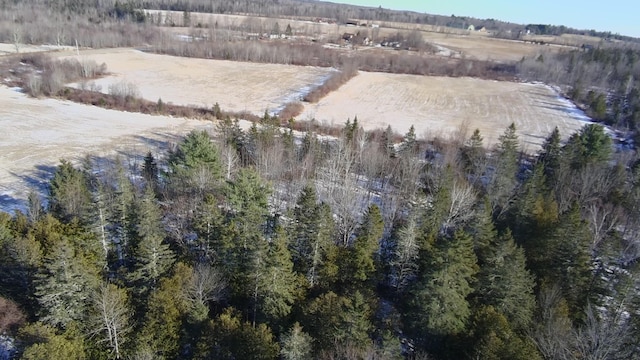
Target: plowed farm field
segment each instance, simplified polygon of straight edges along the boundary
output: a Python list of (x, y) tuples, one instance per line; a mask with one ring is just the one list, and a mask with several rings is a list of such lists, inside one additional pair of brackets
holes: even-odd
[(313, 119), (327, 123), (340, 124), (357, 116), (359, 123), (369, 130), (391, 126), (397, 133), (405, 134), (413, 124), (418, 136), (430, 137), (470, 136), (474, 129), (479, 128), (487, 146), (495, 144), (498, 138), (511, 123), (515, 123), (524, 151), (537, 151), (546, 136), (557, 126), (563, 136), (567, 137), (582, 127), (589, 119), (571, 103), (558, 95), (554, 89), (543, 84), (528, 84), (464, 78), (432, 77), (361, 72), (356, 77), (315, 104), (307, 104), (300, 119)]

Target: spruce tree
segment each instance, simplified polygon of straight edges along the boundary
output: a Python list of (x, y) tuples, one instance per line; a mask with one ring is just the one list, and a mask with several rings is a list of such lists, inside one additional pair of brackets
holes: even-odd
[(266, 255), (264, 275), (261, 277), (259, 286), (260, 288), (259, 303), (260, 311), (268, 322), (272, 324), (277, 322), (289, 315), (296, 298), (297, 288), (299, 281), (293, 270), (293, 264), (291, 260), (291, 255), (288, 249), (288, 242), (287, 235), (283, 228), (277, 227), (276, 234), (269, 244), (269, 249)]
[(165, 231), (162, 222), (162, 216), (161, 211), (156, 201), (154, 192), (151, 186), (147, 186), (142, 197), (138, 202), (136, 208), (136, 213), (137, 223), (135, 227), (137, 235), (134, 254), (135, 267), (131, 277), (138, 285), (138, 289), (144, 292), (155, 287), (159, 279), (163, 275), (169, 270), (176, 256), (165, 241)]
[(424, 336), (429, 334), (439, 336), (458, 334), (465, 329), (471, 310), (467, 298), (472, 292), (471, 285), (478, 270), (477, 265), (477, 259), (473, 251), (473, 241), (470, 235), (462, 231), (457, 231), (450, 237), (442, 235), (438, 237), (432, 249), (426, 255), (421, 268), (421, 278), (413, 285), (409, 298), (409, 303), (411, 310), (407, 314), (409, 322), (417, 335)]
[(513, 122), (499, 138), (499, 142), (496, 153), (495, 168), (488, 190), (488, 194), (493, 208), (497, 210), (499, 215), (506, 210), (508, 205), (508, 200), (512, 195), (517, 182), (517, 175), (519, 168), (519, 152), (518, 137), (516, 133), (516, 128)]
[(304, 274), (311, 286), (318, 285), (322, 273), (330, 277), (335, 275), (335, 269), (328, 268), (335, 264), (326, 261), (329, 253), (335, 255), (335, 245), (332, 240), (334, 225), (330, 210), (326, 204), (318, 204), (315, 189), (311, 186), (306, 186), (301, 193), (294, 209), (294, 224), (293, 222), (291, 251), (294, 263), (294, 269), (298, 272)]
[(475, 291), (479, 303), (492, 306), (507, 318), (512, 328), (524, 331), (531, 322), (535, 305), (535, 298), (533, 292), (535, 284), (534, 278), (526, 268), (526, 259), (523, 250), (516, 245), (508, 229), (505, 233), (495, 238), (484, 253), (477, 279)]

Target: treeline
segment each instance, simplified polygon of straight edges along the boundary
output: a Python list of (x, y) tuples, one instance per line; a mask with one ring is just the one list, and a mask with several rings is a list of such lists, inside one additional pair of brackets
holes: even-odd
[(398, 144), (390, 130), (366, 134), (355, 119), (346, 123), (338, 138), (322, 140), (308, 132), (300, 142), (274, 118), (267, 116), (246, 132), (230, 119), (218, 123), (214, 140), (206, 132), (192, 132), (166, 154), (148, 154), (139, 162), (88, 160), (79, 168), (63, 160), (54, 173), (46, 201), (32, 193), (26, 214), (0, 214), (0, 326), (17, 359), (69, 358), (192, 359), (426, 359), (533, 359), (638, 358), (640, 332), (637, 266), (640, 250), (637, 234), (640, 229), (640, 161), (612, 153), (611, 142), (600, 125), (588, 125), (562, 145), (557, 130), (550, 134), (538, 156), (521, 155), (515, 126), (506, 129), (493, 153), (486, 153), (479, 130), (467, 139), (418, 141), (412, 128)]
[(518, 71), (521, 77), (528, 80), (536, 80), (565, 87), (568, 96), (578, 104), (582, 104), (589, 115), (595, 119), (617, 128), (637, 132), (640, 127), (640, 61), (640, 47), (631, 45), (605, 44), (594, 48), (588, 47), (584, 49), (569, 52), (545, 53), (533, 58), (522, 60), (518, 66)]
[(465, 76), (501, 80), (513, 80), (516, 74), (514, 65), (502, 64), (482, 60), (446, 58), (414, 52), (391, 52), (383, 50), (364, 51), (346, 54), (339, 51), (326, 48), (316, 43), (294, 42), (225, 41), (217, 41), (217, 36), (211, 36), (206, 40), (191, 42), (164, 42), (152, 48), (151, 51), (178, 56), (243, 61), (343, 68), (356, 68), (360, 70), (419, 75), (452, 76)]

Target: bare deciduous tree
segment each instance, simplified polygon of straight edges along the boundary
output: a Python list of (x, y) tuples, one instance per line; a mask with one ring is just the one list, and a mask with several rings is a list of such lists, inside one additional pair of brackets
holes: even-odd
[(126, 291), (113, 284), (102, 284), (94, 294), (93, 301), (96, 312), (95, 326), (92, 334), (101, 336), (101, 342), (106, 342), (116, 359), (120, 359), (122, 354), (122, 346), (127, 340), (127, 336), (132, 329), (130, 322), (132, 315), (128, 302)]

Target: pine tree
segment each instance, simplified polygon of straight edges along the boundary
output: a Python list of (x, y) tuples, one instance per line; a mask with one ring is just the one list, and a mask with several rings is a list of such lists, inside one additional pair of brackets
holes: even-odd
[(143, 176), (147, 182), (151, 184), (154, 189), (158, 187), (158, 181), (159, 171), (157, 163), (153, 155), (150, 150), (145, 156), (142, 171)]
[(412, 328), (420, 335), (432, 334), (441, 336), (458, 334), (466, 327), (471, 311), (467, 298), (472, 292), (471, 284), (477, 272), (477, 259), (473, 251), (473, 241), (470, 235), (462, 231), (456, 231), (453, 237), (439, 236), (433, 248), (426, 255), (421, 268), (421, 277), (412, 288), (409, 302), (411, 310), (407, 315)]
[(471, 338), (473, 345), (473, 354), (472, 358), (498, 360), (502, 359), (506, 360), (519, 359), (524, 360), (533, 359), (542, 359), (535, 346), (528, 338), (523, 338), (514, 332), (506, 318), (498, 311), (491, 306), (482, 306), (474, 315), (471, 321), (472, 327)]
[(195, 189), (201, 194), (213, 190), (222, 177), (222, 168), (217, 148), (206, 131), (192, 131), (178, 146), (176, 150), (170, 154), (168, 161), (171, 172), (170, 175), (174, 182), (174, 189), (179, 192), (184, 191), (184, 189)]
[(497, 209), (498, 214), (507, 209), (508, 200), (512, 195), (517, 182), (516, 176), (519, 169), (519, 152), (518, 137), (516, 133), (516, 128), (513, 122), (499, 138), (496, 157), (495, 170), (488, 189), (488, 194), (494, 209)]
[(145, 292), (155, 287), (158, 281), (163, 274), (168, 271), (174, 261), (175, 256), (169, 245), (165, 243), (165, 233), (162, 222), (162, 216), (152, 188), (147, 186), (144, 194), (138, 203), (136, 209), (137, 216), (136, 232), (137, 236), (135, 248), (135, 269), (131, 276), (133, 280), (139, 283), (139, 289)]
[(370, 278), (376, 270), (376, 263), (375, 254), (379, 248), (379, 244), (383, 234), (384, 228), (384, 222), (378, 206), (374, 204), (367, 209), (357, 235), (351, 247), (343, 251), (344, 257), (342, 264), (341, 275), (343, 284), (348, 287), (356, 287), (360, 286)]
[(42, 271), (39, 275), (36, 288), (36, 295), (41, 308), (40, 319), (45, 322), (54, 326), (64, 328), (73, 322), (79, 322), (84, 320), (88, 308), (91, 291), (97, 281), (95, 274), (83, 261), (68, 241), (63, 240), (56, 243), (51, 250), (45, 257)]
[(475, 290), (478, 300), (482, 304), (492, 306), (507, 318), (511, 327), (518, 330), (525, 330), (531, 322), (535, 305), (535, 300), (533, 292), (535, 284), (533, 277), (526, 268), (526, 259), (523, 250), (516, 245), (508, 229), (504, 234), (494, 239), (484, 253), (477, 279)]
[(276, 358), (280, 352), (280, 348), (274, 337), (270, 328), (264, 324), (254, 325), (250, 323), (242, 321), (239, 313), (234, 309), (228, 308), (214, 320), (212, 320), (204, 330), (203, 335), (197, 346), (197, 353), (194, 359), (235, 359), (258, 360), (271, 360)]
[(612, 153), (612, 142), (610, 137), (605, 131), (604, 127), (599, 124), (587, 124), (579, 132), (571, 136), (564, 148), (564, 152), (570, 160), (571, 165), (573, 169), (581, 169), (590, 164), (596, 164), (608, 161)]
[(281, 348), (280, 355), (285, 360), (309, 360), (313, 359), (313, 338), (308, 334), (303, 331), (303, 329), (297, 321), (290, 330), (281, 337)]
[(271, 191), (256, 171), (244, 168), (240, 170), (234, 180), (228, 183), (226, 194), (229, 209), (228, 222), (223, 230), (223, 237), (228, 237), (225, 241), (229, 246), (225, 255), (224, 270), (230, 278), (232, 292), (239, 299), (250, 300), (253, 322), (256, 318), (261, 292), (261, 286), (262, 279), (265, 275), (268, 244), (265, 233), (269, 212), (267, 199)]
[(477, 186), (481, 185), (480, 182), (486, 167), (486, 152), (484, 148), (482, 136), (479, 129), (476, 129), (461, 151), (462, 162), (466, 173), (467, 173), (470, 178), (469, 180), (473, 185)]
[(337, 345), (349, 343), (359, 348), (368, 346), (369, 341), (369, 332), (372, 327), (369, 319), (370, 315), (370, 309), (361, 293), (357, 292), (348, 297), (338, 295), (330, 291), (312, 300), (304, 310), (304, 326), (315, 340), (315, 353), (331, 349)]
[(181, 332), (183, 319), (187, 316), (190, 306), (186, 296), (189, 280), (193, 270), (181, 263), (177, 263), (173, 270), (173, 274), (160, 280), (158, 286), (150, 293), (146, 305), (146, 312), (140, 329), (137, 333), (137, 338), (135, 342), (137, 353), (150, 353), (152, 358), (177, 358), (180, 345)]
[[(305, 274), (310, 285), (314, 286), (318, 284), (320, 275), (329, 264), (325, 262), (327, 254), (334, 251), (335, 245), (332, 241), (332, 235), (334, 227), (330, 209), (324, 204), (317, 204), (317, 198), (315, 190), (312, 186), (306, 186), (302, 191), (297, 201), (294, 211), (294, 220), (292, 234), (292, 253), (294, 264), (294, 268), (297, 272)], [(329, 274), (325, 273), (327, 275), (334, 273), (330, 270)]]
[(271, 241), (266, 257), (264, 274), (261, 279), (260, 289), (260, 311), (270, 324), (272, 324), (288, 316), (295, 301), (296, 294), (299, 281), (293, 270), (293, 265), (288, 247), (287, 235), (280, 226), (276, 231), (276, 236)]
[(544, 269), (535, 269), (552, 282), (559, 283), (568, 304), (572, 318), (577, 319), (584, 315), (583, 311), (591, 297), (590, 286), (592, 278), (590, 241), (591, 237), (588, 225), (581, 217), (579, 208), (575, 204), (566, 213), (561, 215), (556, 227), (547, 239), (549, 252), (546, 267), (543, 262)]
[(561, 158), (563, 153), (560, 134), (558, 127), (556, 126), (553, 131), (545, 140), (542, 146), (542, 149), (538, 156), (538, 161), (543, 164), (545, 174), (550, 183), (554, 183), (557, 178), (557, 174), (560, 169), (561, 163)]
[(88, 214), (88, 210), (92, 202), (89, 186), (86, 174), (82, 171), (74, 168), (72, 164), (65, 160), (61, 160), (61, 164), (57, 168), (50, 182), (49, 189), (49, 210), (60, 219), (68, 222), (75, 218), (83, 221)]

